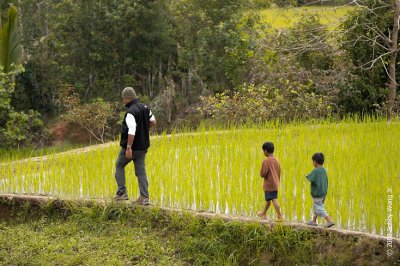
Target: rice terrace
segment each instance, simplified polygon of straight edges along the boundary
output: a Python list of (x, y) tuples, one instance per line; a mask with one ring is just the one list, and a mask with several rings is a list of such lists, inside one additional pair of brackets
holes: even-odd
[[(387, 225), (386, 212), (388, 189), (392, 195), (398, 195), (392, 201), (398, 200), (400, 180), (399, 176), (400, 164), (398, 160), (387, 161), (387, 158), (397, 158), (400, 147), (400, 124), (379, 120), (355, 121), (350, 120), (337, 123), (324, 122), (318, 123), (281, 125), (277, 123), (238, 129), (202, 131), (194, 133), (163, 135), (152, 139), (153, 149), (149, 156), (154, 163), (148, 167), (149, 179), (151, 185), (152, 202), (157, 206), (171, 207), (175, 209), (188, 209), (244, 216), (254, 216), (260, 204), (258, 164), (253, 163), (263, 160), (257, 144), (268, 138), (281, 148), (277, 152), (283, 168), (282, 181), (282, 211), (288, 221), (305, 221), (310, 214), (311, 202), (307, 200), (309, 187), (305, 179), (310, 159), (307, 155), (316, 150), (324, 150), (329, 159), (326, 164), (330, 177), (330, 198), (326, 205), (340, 228), (349, 229), (381, 235), (385, 234)], [(4, 194), (12, 193), (56, 196), (62, 198), (110, 200), (114, 192), (113, 188), (114, 154), (119, 150), (116, 143), (106, 146), (100, 146), (84, 153), (51, 154), (43, 159), (2, 164), (0, 192)], [(132, 198), (138, 193), (135, 180), (131, 179), (127, 186)], [(399, 238), (398, 224), (393, 223), (393, 237)], [(399, 213), (398, 205), (393, 204), (392, 214)], [(133, 175), (133, 168), (128, 168), (127, 176)]]
[[(257, 127), (204, 131), (194, 133), (163, 135), (152, 139), (153, 150), (149, 155), (149, 160), (153, 162), (148, 168), (149, 180), (151, 187), (152, 200), (155, 205), (181, 209), (199, 210), (227, 214), (254, 216), (260, 205), (258, 199), (262, 196), (258, 188), (260, 183), (258, 162), (262, 162), (262, 155), (258, 144), (269, 138), (279, 148), (276, 153), (282, 164), (282, 209), (286, 219), (292, 221), (305, 221), (310, 214), (311, 204), (307, 200), (309, 185), (305, 179), (310, 167), (310, 154), (315, 150), (324, 150), (328, 159), (326, 164), (330, 177), (330, 190), (332, 194), (327, 204), (339, 226), (343, 228), (383, 235), (386, 229), (386, 217), (382, 215), (386, 210), (388, 189), (399, 198), (400, 178), (400, 161), (395, 159), (400, 148), (400, 123), (388, 123), (384, 121), (361, 121), (357, 122), (349, 120), (338, 123), (324, 122), (320, 123), (280, 125), (272, 123)], [(50, 154), (44, 160), (25, 161), (2, 164), (0, 189), (0, 193), (36, 194), (80, 199), (89, 198), (110, 200), (114, 192), (114, 156), (119, 150), (118, 144), (114, 144), (96, 148), (84, 153)], [(132, 198), (139, 193), (134, 179), (129, 180), (128, 190)], [(393, 223), (394, 237), (400, 237), (398, 224)], [(127, 176), (134, 176), (133, 167), (127, 169)], [(393, 213), (399, 213), (398, 205), (393, 205)]]
[(213, 0), (150, 0), (20, 1), (4, 0), (0, 5), (0, 265), (400, 265), (400, 135), (399, 56), (400, 0), (382, 1), (357, 1)]

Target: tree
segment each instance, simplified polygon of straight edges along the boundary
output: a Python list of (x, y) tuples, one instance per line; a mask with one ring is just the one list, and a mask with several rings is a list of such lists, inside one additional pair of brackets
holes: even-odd
[(248, 1), (240, 0), (226, 1), (208, 0), (204, 1), (188, 0), (173, 1), (171, 7), (175, 22), (178, 56), (178, 65), (181, 71), (183, 87), (187, 90), (184, 92), (190, 101), (206, 90), (220, 92), (226, 89), (232, 89), (246, 81), (248, 70), (248, 65), (253, 55), (257, 33), (257, 25), (258, 17), (254, 12), (250, 14), (246, 13), (251, 7)]
[(389, 94), (388, 107), (388, 111), (389, 119), (394, 109), (395, 101), (397, 96), (397, 92), (398, 84), (396, 78), (396, 68), (399, 43), (399, 37), (398, 37), (400, 25), (400, 0), (392, 0), (393, 18), (393, 26), (391, 34), (389, 37), (390, 49), (390, 53), (389, 68), (388, 75), (390, 80), (389, 85), (390, 90)]
[[(362, 107), (363, 111), (371, 111), (375, 106), (386, 107), (386, 111), (389, 118), (391, 114), (394, 110), (398, 87), (399, 77), (399, 69), (395, 69), (398, 62), (398, 45), (399, 41), (398, 37), (400, 16), (399, 11), (400, 7), (399, 0), (390, 0), (382, 1), (367, 0), (358, 2), (358, 7), (343, 24), (343, 32), (342, 46), (345, 50), (353, 63), (357, 68), (355, 72), (357, 76), (354, 82), (355, 86), (350, 93), (350, 104), (357, 102), (364, 105)], [(358, 93), (362, 99), (354, 101), (353, 95)]]

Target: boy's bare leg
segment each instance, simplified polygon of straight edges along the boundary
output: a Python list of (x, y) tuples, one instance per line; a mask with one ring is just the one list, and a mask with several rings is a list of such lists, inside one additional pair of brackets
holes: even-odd
[(333, 222), (332, 218), (331, 218), (329, 215), (325, 217), (325, 219), (329, 222)]
[(266, 201), (266, 204), (262, 213), (265, 215), (267, 212), (270, 206), (270, 201)]
[(273, 204), (278, 216), (278, 219), (282, 219), (282, 215), (280, 210), (280, 206), (277, 200), (278, 199), (273, 199), (272, 202), (273, 200)]
[(317, 222), (317, 214), (315, 211), (312, 219), (312, 222), (315, 223)]
[(264, 208), (261, 212), (258, 213), (259, 216), (265, 216), (267, 212), (268, 208), (269, 210), (270, 205), (270, 201), (266, 201), (266, 204)]

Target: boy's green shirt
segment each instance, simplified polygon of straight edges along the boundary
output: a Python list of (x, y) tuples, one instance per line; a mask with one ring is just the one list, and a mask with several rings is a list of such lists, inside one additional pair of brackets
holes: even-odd
[(307, 174), (307, 178), (311, 183), (311, 194), (313, 198), (321, 198), (326, 196), (327, 195), (328, 185), (328, 179), (326, 169), (322, 167), (316, 167), (308, 176)]

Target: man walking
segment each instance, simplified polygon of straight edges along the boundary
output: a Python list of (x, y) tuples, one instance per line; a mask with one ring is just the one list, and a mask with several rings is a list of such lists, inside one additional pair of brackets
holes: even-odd
[(116, 164), (116, 171), (115, 176), (118, 187), (114, 200), (128, 200), (125, 175), (125, 166), (131, 161), (133, 161), (136, 175), (138, 179), (140, 194), (137, 203), (144, 205), (149, 205), (150, 203), (145, 165), (145, 159), (147, 151), (150, 145), (149, 131), (150, 127), (154, 127), (156, 124), (156, 120), (150, 109), (139, 101), (133, 88), (127, 86), (122, 92), (122, 96), (123, 102), (127, 108), (127, 111), (123, 120), (121, 130), (121, 139), (120, 143), (121, 149), (118, 156)]

